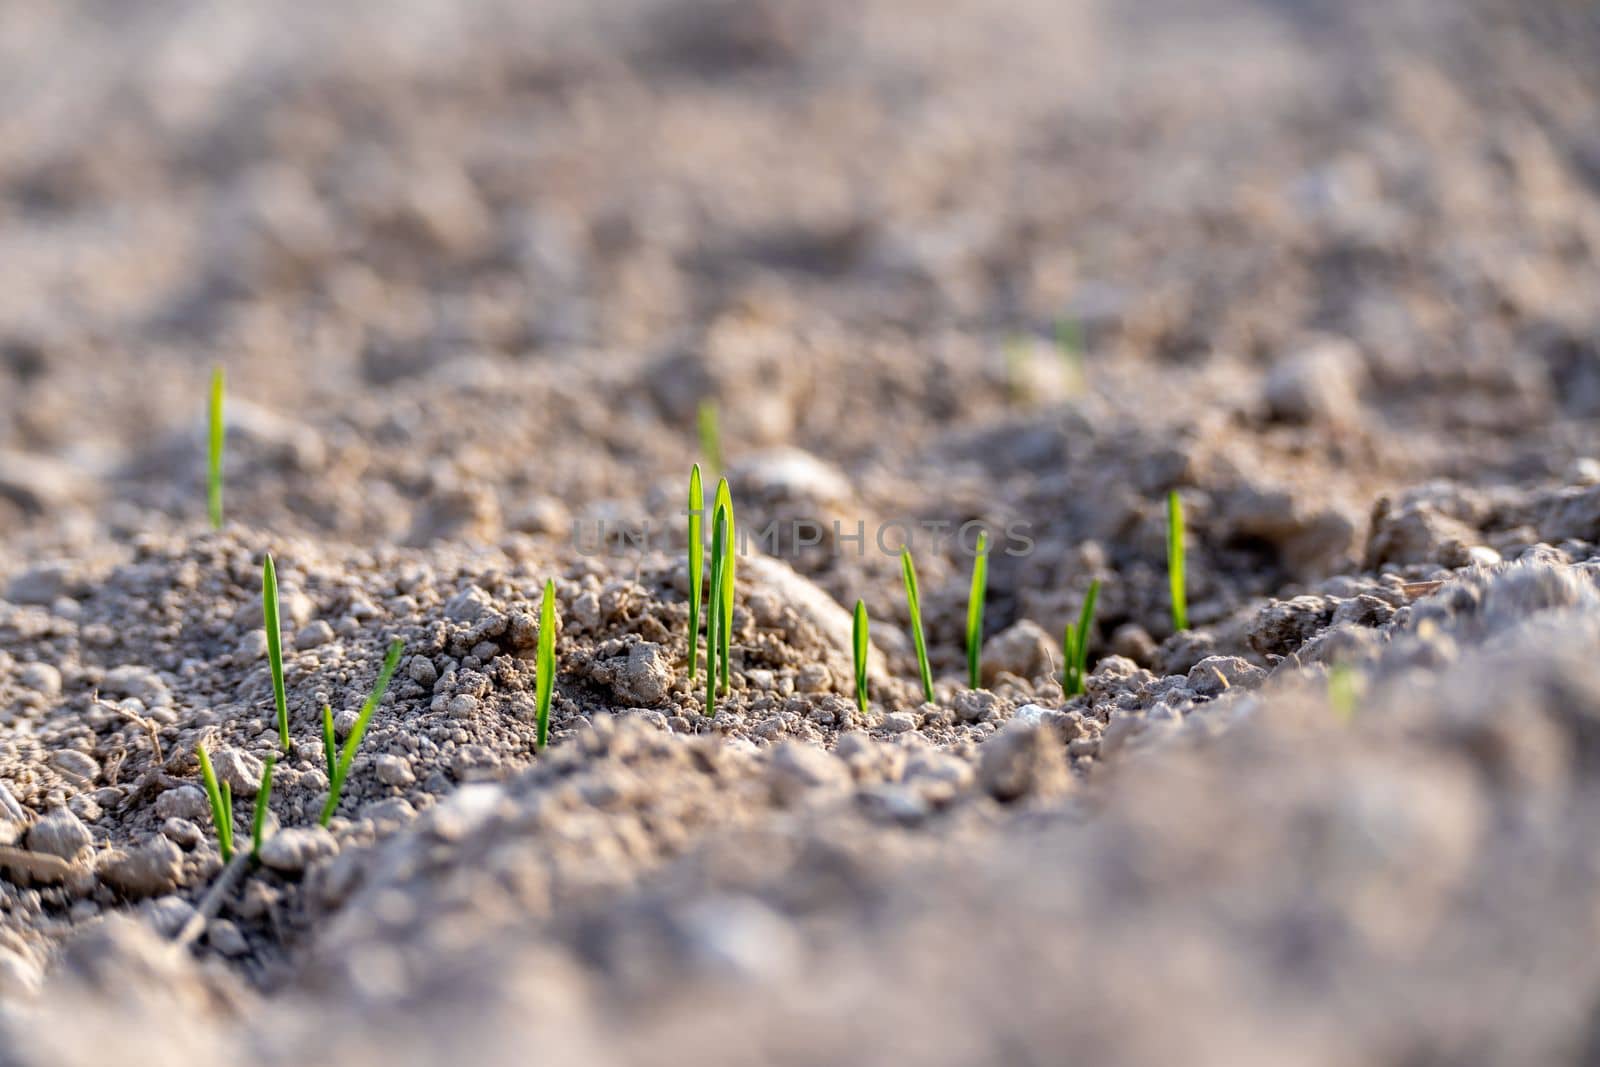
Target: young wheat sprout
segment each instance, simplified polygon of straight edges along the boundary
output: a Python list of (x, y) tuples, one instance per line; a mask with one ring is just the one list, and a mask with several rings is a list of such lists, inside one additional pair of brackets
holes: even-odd
[(718, 513), (726, 516), (725, 541), (721, 558), (722, 573), (719, 584), (720, 598), (712, 603), (714, 608), (720, 608), (721, 617), (718, 629), (719, 647), (720, 691), (724, 694), (728, 692), (730, 679), (731, 639), (735, 598), (736, 553), (735, 548), (736, 526), (733, 503), (727, 481), (724, 477), (719, 482), (715, 497), (715, 507)]
[(1167, 506), (1167, 552), (1173, 627), (1176, 632), (1188, 629), (1188, 621), (1186, 597), (1185, 528), (1181, 502), (1177, 490), (1169, 491)]
[(981, 532), (978, 538), (969, 597), (966, 632), (966, 648), (970, 688), (981, 689), (981, 649), (983, 638), (983, 615), (986, 597), (988, 544), (987, 532)]
[(278, 595), (278, 588), (273, 557), (268, 553), (263, 564), (262, 591), (264, 622), (281, 749), (287, 751), (290, 746), (289, 721), (284, 680)]
[(724, 613), (721, 609), (724, 582), (728, 581), (728, 570), (724, 558), (730, 548), (728, 511), (719, 503), (715, 510), (711, 551), (710, 586), (707, 603), (707, 668), (705, 716), (715, 716), (719, 673), (719, 659), (725, 654), (721, 631), (724, 624)]
[(555, 590), (553, 579), (547, 579), (542, 596), (536, 662), (536, 749), (542, 752), (548, 741), (549, 716), (555, 677), (555, 639), (556, 635)]
[(1097, 579), (1091, 583), (1084, 602), (1079, 620), (1076, 626), (1068, 622), (1065, 630), (1063, 642), (1064, 663), (1063, 678), (1063, 692), (1069, 698), (1082, 694), (1085, 690), (1088, 664), (1088, 646), (1100, 584)]
[(867, 716), (869, 708), (868, 679), (869, 622), (866, 606), (863, 601), (858, 599), (854, 610), (853, 635), (854, 664), (857, 704), (862, 715)]
[(700, 465), (695, 464), (691, 473), (688, 500), (688, 540), (687, 551), (689, 586), (688, 657), (688, 669), (691, 685), (696, 678), (700, 628), (700, 614), (705, 550), (703, 540), (704, 499)]
[(1337, 663), (1329, 669), (1327, 675), (1328, 699), (1336, 720), (1347, 726), (1353, 722), (1358, 711), (1364, 687), (1363, 680), (1348, 663)]
[(920, 608), (920, 598), (915, 567), (909, 548), (904, 548), (901, 557), (903, 579), (906, 591), (914, 647), (916, 652), (925, 702), (934, 704), (935, 698), (932, 674), (928, 658), (925, 635)]
[(251, 855), (254, 860), (259, 861), (266, 820), (269, 809), (274, 767), (276, 762), (276, 756), (269, 755), (264, 764), (263, 772), (256, 796), (252, 822), (252, 848)]
[(391, 643), (373, 688), (352, 727), (330, 775), (329, 794), (320, 817), (320, 824), (326, 828), (336, 810), (354, 758), (372, 717), (380, 703), (397, 666), (404, 649), (404, 641), (395, 638)]
[(322, 743), (329, 781), (332, 781), (336, 771), (338, 760), (338, 752), (335, 734), (335, 727), (331, 705), (324, 703), (322, 711)]
[(219, 530), (223, 524), (223, 459), (225, 442), (224, 399), (224, 372), (220, 365), (214, 368), (209, 396), (208, 413), (208, 472), (207, 491), (208, 511), (211, 527)]
[(234, 853), (233, 842), (233, 824), (231, 804), (231, 792), (225, 782), (220, 786), (205, 746), (197, 746), (196, 753), (201, 767), (204, 789), (211, 808), (220, 853), (224, 863), (231, 861)]

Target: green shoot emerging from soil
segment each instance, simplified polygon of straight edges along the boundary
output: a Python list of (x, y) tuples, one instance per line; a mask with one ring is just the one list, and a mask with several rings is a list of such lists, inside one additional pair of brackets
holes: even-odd
[(1070, 623), (1066, 626), (1063, 642), (1064, 661), (1063, 688), (1065, 696), (1069, 698), (1082, 694), (1085, 690), (1088, 661), (1088, 645), (1100, 583), (1097, 579), (1091, 583), (1085, 598), (1079, 621), (1076, 625)]
[(263, 566), (262, 591), (264, 622), (281, 748), (287, 751), (290, 746), (289, 721), (283, 671), (278, 592), (274, 561), (270, 553), (266, 556)]
[(983, 640), (983, 615), (986, 597), (988, 544), (987, 533), (983, 531), (978, 538), (969, 597), (966, 632), (966, 648), (970, 688), (981, 689), (981, 648)]
[(1188, 620), (1186, 598), (1185, 529), (1181, 502), (1177, 490), (1169, 491), (1167, 506), (1167, 550), (1173, 626), (1175, 631), (1188, 630)]
[(252, 858), (259, 862), (260, 854), (267, 814), (269, 809), (273, 775), (277, 756), (269, 755), (265, 762), (262, 776), (256, 796), (252, 822)]
[(333, 715), (330, 705), (325, 703), (323, 707), (322, 722), (322, 738), (325, 761), (330, 782), (331, 782), (337, 767), (338, 752), (336, 742)]
[(715, 472), (721, 472), (724, 468), (717, 407), (714, 401), (707, 399), (700, 402), (697, 412), (697, 427), (702, 456)]
[(935, 698), (932, 674), (928, 658), (925, 635), (920, 608), (920, 598), (915, 567), (910, 551), (907, 547), (902, 552), (901, 560), (904, 583), (906, 591), (914, 647), (916, 652), (924, 696), (927, 703), (935, 703)]
[(556, 670), (555, 648), (556, 626), (555, 603), (556, 596), (553, 579), (547, 579), (542, 595), (536, 661), (536, 748), (543, 752), (548, 740), (549, 717)]
[(688, 666), (691, 685), (696, 678), (699, 642), (704, 562), (703, 525), (704, 504), (702, 479), (700, 466), (696, 463), (691, 471), (688, 501), (688, 542), (687, 546), (689, 587)]
[(372, 691), (363, 706), (346, 739), (330, 778), (329, 794), (319, 821), (322, 826), (327, 827), (337, 807), (352, 763), (372, 717), (380, 703), (404, 650), (404, 642), (396, 638), (390, 645)]
[(231, 791), (224, 782), (220, 788), (216, 775), (205, 746), (197, 746), (196, 752), (201, 768), (205, 792), (209, 801), (218, 839), (219, 851), (225, 864), (232, 860), (234, 852), (233, 843), (233, 825), (231, 805)]
[(725, 540), (721, 560), (721, 573), (719, 581), (720, 599), (713, 598), (711, 609), (720, 609), (721, 615), (718, 631), (719, 643), (720, 691), (725, 694), (729, 689), (731, 638), (734, 607), (736, 553), (734, 549), (736, 527), (733, 504), (726, 478), (720, 480), (715, 496), (715, 507), (718, 513), (726, 515)]
[(731, 548), (728, 512), (719, 500), (715, 511), (711, 551), (710, 586), (707, 604), (706, 664), (707, 668), (705, 715), (714, 717), (716, 710), (716, 699), (719, 676), (718, 662), (724, 648), (720, 632), (724, 622), (724, 614), (720, 607), (724, 599), (722, 588), (728, 577), (724, 558)]
[(1081, 361), (1084, 350), (1083, 333), (1080, 321), (1071, 317), (1063, 317), (1057, 321), (1055, 328), (1055, 338), (1056, 346), (1061, 356), (1076, 367)]
[(1329, 703), (1337, 720), (1345, 725), (1352, 723), (1357, 713), (1363, 688), (1362, 680), (1348, 664), (1338, 663), (1329, 669), (1327, 678)]
[(214, 370), (211, 382), (208, 410), (208, 471), (207, 494), (209, 518), (213, 529), (220, 529), (223, 524), (223, 459), (225, 439), (224, 403), (224, 371), (218, 365)]
[(869, 711), (868, 683), (868, 675), (869, 621), (865, 603), (858, 599), (854, 613), (853, 636), (854, 663), (857, 704), (864, 717)]

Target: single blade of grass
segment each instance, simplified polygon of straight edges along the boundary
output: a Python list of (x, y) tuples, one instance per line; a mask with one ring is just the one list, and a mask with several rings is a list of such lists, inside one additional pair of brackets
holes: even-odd
[(696, 463), (691, 471), (688, 500), (688, 569), (689, 581), (688, 668), (691, 685), (695, 680), (697, 671), (705, 546), (703, 542), (703, 517), (704, 505), (701, 467)]
[(233, 832), (234, 828), (234, 810), (232, 800), (231, 784), (225, 780), (220, 783), (221, 798), (224, 821), (228, 828), (228, 844), (230, 856), (235, 852), (235, 845)]
[(857, 705), (864, 717), (869, 711), (868, 675), (869, 623), (866, 606), (863, 601), (858, 599), (854, 612), (853, 629), (853, 643)]
[(555, 589), (553, 579), (547, 579), (541, 599), (540, 618), (536, 664), (536, 749), (543, 752), (548, 740), (549, 716), (556, 670), (555, 651), (556, 622), (555, 607)]
[(735, 537), (736, 526), (733, 503), (727, 481), (724, 477), (719, 482), (715, 497), (715, 506), (720, 514), (726, 514), (725, 539), (721, 561), (720, 603), (721, 617), (718, 633), (720, 644), (719, 653), (720, 689), (725, 695), (728, 690), (730, 677), (731, 643), (735, 597), (736, 564)]
[(337, 767), (337, 751), (333, 715), (330, 704), (324, 703), (322, 714), (322, 737), (324, 754), (330, 783)]
[(1064, 661), (1063, 689), (1068, 698), (1082, 694), (1085, 690), (1088, 667), (1088, 646), (1100, 584), (1096, 579), (1090, 584), (1077, 625), (1067, 624), (1063, 642)]
[(1061, 355), (1075, 364), (1080, 361), (1084, 352), (1084, 346), (1082, 326), (1078, 319), (1068, 316), (1064, 316), (1056, 322), (1055, 333), (1056, 346)]
[(264, 621), (281, 749), (287, 751), (290, 747), (289, 721), (284, 681), (277, 581), (273, 558), (269, 552), (263, 564), (262, 591)]
[(208, 413), (208, 470), (207, 493), (209, 519), (213, 529), (220, 529), (223, 524), (223, 461), (225, 441), (224, 399), (225, 385), (223, 368), (219, 365), (214, 368), (209, 396)]
[(700, 402), (697, 411), (697, 427), (701, 452), (703, 457), (715, 473), (725, 470), (719, 427), (718, 411), (715, 401), (707, 398)]
[(970, 688), (981, 689), (981, 649), (983, 638), (983, 616), (986, 596), (988, 541), (986, 532), (980, 532), (977, 543), (969, 599), (966, 630), (966, 647)]
[(1348, 664), (1336, 663), (1329, 669), (1327, 679), (1329, 703), (1337, 720), (1347, 726), (1353, 722), (1358, 711), (1364, 685), (1362, 680)]
[(1072, 392), (1077, 393), (1083, 391), (1087, 378), (1085, 355), (1086, 350), (1081, 322), (1077, 318), (1063, 317), (1057, 321), (1055, 331), (1055, 344)]
[(262, 776), (256, 797), (252, 821), (252, 858), (259, 860), (267, 813), (269, 809), (274, 767), (276, 762), (276, 756), (269, 755), (265, 762)]
[(723, 598), (722, 588), (728, 574), (723, 558), (728, 546), (728, 512), (720, 504), (715, 510), (711, 551), (710, 586), (707, 604), (707, 675), (705, 711), (706, 716), (715, 716), (719, 673), (718, 660), (724, 654), (720, 631), (723, 624), (724, 614), (720, 608)]
[(1168, 493), (1167, 510), (1167, 551), (1173, 627), (1176, 632), (1188, 629), (1188, 621), (1186, 597), (1185, 531), (1181, 501), (1176, 489)]
[(223, 794), (205, 746), (197, 746), (196, 753), (201, 767), (204, 790), (211, 808), (221, 856), (225, 864), (233, 858), (232, 823), (229, 808), (225, 803)]
[(396, 638), (391, 643), (373, 688), (362, 708), (340, 752), (338, 760), (330, 779), (329, 795), (319, 821), (322, 826), (327, 826), (337, 808), (343, 787), (359, 745), (393, 675), (404, 649), (404, 642)]
[(927, 652), (925, 635), (920, 608), (920, 595), (915, 567), (909, 548), (902, 550), (901, 558), (903, 578), (907, 596), (913, 641), (918, 661), (920, 676), (926, 703), (935, 703), (935, 698), (932, 674)]

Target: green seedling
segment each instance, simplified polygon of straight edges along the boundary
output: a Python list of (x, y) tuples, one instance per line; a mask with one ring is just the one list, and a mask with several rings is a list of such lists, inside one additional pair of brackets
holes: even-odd
[(553, 579), (547, 579), (543, 592), (541, 602), (536, 664), (536, 749), (542, 752), (547, 745), (550, 709), (556, 670), (555, 653), (556, 620), (555, 609), (555, 589)]
[(1181, 501), (1176, 489), (1168, 493), (1167, 510), (1167, 551), (1173, 627), (1176, 632), (1188, 629), (1188, 620), (1186, 598), (1185, 529)]
[(986, 598), (988, 542), (987, 533), (981, 531), (977, 543), (969, 599), (966, 630), (966, 648), (970, 688), (981, 689), (981, 649), (983, 638), (983, 616)]
[(263, 564), (262, 591), (264, 622), (281, 749), (287, 751), (290, 746), (289, 721), (284, 680), (278, 595), (278, 588), (273, 557), (268, 553)]
[(262, 777), (256, 795), (252, 823), (252, 848), (251, 855), (254, 860), (259, 861), (266, 819), (269, 807), (276, 756), (270, 754), (265, 761)]
[(1353, 722), (1358, 710), (1364, 687), (1362, 678), (1346, 663), (1337, 663), (1329, 669), (1327, 678), (1329, 703), (1337, 720), (1347, 726)]
[(724, 471), (723, 455), (720, 436), (718, 410), (714, 400), (706, 399), (700, 402), (697, 412), (697, 427), (701, 452), (703, 457), (715, 472)]
[(909, 548), (904, 548), (901, 557), (903, 577), (906, 591), (914, 647), (916, 652), (924, 696), (927, 703), (935, 703), (935, 698), (932, 674), (928, 657), (925, 635), (920, 608), (920, 598), (915, 567)]
[(736, 553), (735, 549), (736, 525), (733, 503), (727, 481), (724, 477), (719, 483), (715, 496), (715, 508), (718, 513), (726, 515), (725, 543), (721, 559), (722, 572), (719, 585), (720, 599), (714, 599), (712, 604), (722, 612), (718, 632), (719, 642), (720, 691), (726, 695), (730, 683), (731, 638), (735, 598)]
[(1085, 345), (1081, 323), (1076, 318), (1064, 317), (1057, 322), (1055, 330), (1055, 344), (1072, 390), (1076, 392), (1082, 390), (1086, 382), (1085, 361)]
[(724, 557), (730, 549), (729, 532), (729, 518), (727, 510), (719, 504), (715, 511), (711, 549), (710, 584), (707, 606), (706, 664), (707, 668), (705, 715), (714, 717), (716, 710), (716, 700), (719, 677), (718, 661), (724, 649), (720, 631), (724, 623), (724, 614), (720, 607), (723, 600), (723, 586), (728, 577)]
[(234, 853), (233, 842), (233, 824), (231, 798), (231, 790), (226, 783), (219, 784), (205, 745), (197, 746), (196, 752), (201, 768), (205, 792), (211, 807), (220, 853), (224, 863), (231, 861)]
[(322, 711), (322, 738), (325, 761), (330, 783), (336, 771), (338, 756), (333, 715), (331, 705), (324, 703)]
[(404, 649), (404, 641), (396, 639), (390, 645), (372, 691), (363, 706), (346, 739), (330, 777), (329, 794), (319, 821), (322, 826), (327, 827), (337, 808), (346, 779), (361, 741), (394, 673)]
[(691, 684), (696, 679), (699, 641), (705, 547), (703, 541), (703, 516), (704, 506), (701, 467), (695, 463), (691, 473), (688, 500), (688, 570), (689, 582), (688, 667)]
[(213, 529), (220, 529), (223, 524), (223, 460), (225, 440), (224, 401), (224, 372), (220, 365), (213, 370), (208, 407), (208, 470), (207, 493), (209, 519)]
[(868, 677), (869, 622), (866, 606), (859, 598), (854, 610), (853, 638), (854, 663), (857, 704), (864, 717), (869, 710)]
[(1064, 665), (1063, 678), (1063, 692), (1069, 698), (1082, 694), (1085, 690), (1088, 667), (1088, 646), (1100, 583), (1096, 580), (1090, 584), (1077, 625), (1067, 623), (1063, 640)]
[(1081, 322), (1074, 318), (1065, 316), (1057, 321), (1055, 329), (1055, 338), (1056, 346), (1062, 357), (1076, 367), (1081, 360), (1085, 350)]

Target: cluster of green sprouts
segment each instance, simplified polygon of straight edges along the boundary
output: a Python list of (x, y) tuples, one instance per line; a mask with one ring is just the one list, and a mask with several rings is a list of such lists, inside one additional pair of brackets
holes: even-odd
[[(332, 706), (323, 704), (321, 721), (322, 747), (330, 787), (318, 822), (326, 828), (337, 809), (358, 749), (404, 653), (404, 642), (396, 638), (389, 646), (373, 688), (341, 747), (336, 743)], [(268, 552), (263, 560), (261, 588), (263, 618), (279, 745), (284, 753), (291, 749), (290, 721), (284, 671), (279, 590), (274, 557)], [(555, 673), (554, 639), (556, 630), (554, 581), (546, 581), (541, 606), (537, 655), (536, 706), (537, 749), (546, 748)], [(215, 368), (208, 397), (207, 474), (207, 503), (209, 523), (219, 530), (223, 522), (223, 466), (225, 439), (223, 370)], [(236, 856), (231, 786), (219, 780), (203, 743), (196, 750), (223, 860), (228, 863)], [(273, 774), (278, 755), (267, 757), (256, 795), (251, 828), (251, 857), (258, 860), (270, 804)]]
[[(700, 606), (704, 603), (707, 671), (705, 713), (714, 715), (717, 696), (726, 692), (732, 612), (733, 565), (733, 511), (725, 478), (719, 483), (714, 504), (709, 593), (705, 592), (704, 500), (700, 466), (691, 471), (688, 499), (689, 654), (688, 665), (691, 681), (696, 677), (702, 616)], [(1098, 579), (1088, 586), (1077, 623), (1067, 623), (1063, 635), (1062, 689), (1068, 699), (1084, 694), (1089, 672), (1089, 649), (1101, 583)], [(987, 596), (989, 543), (987, 533), (981, 533), (976, 544), (969, 589), (965, 641), (968, 682), (972, 689), (981, 688), (984, 617)], [(1167, 497), (1167, 540), (1169, 583), (1175, 632), (1187, 629), (1184, 520), (1178, 494), (1174, 491)], [(937, 702), (929, 656), (916, 568), (908, 547), (900, 555), (912, 639), (924, 701)], [(868, 613), (864, 601), (857, 600), (853, 614), (852, 638), (857, 706), (865, 716), (869, 708), (867, 661), (870, 647)]]
[[(235, 854), (234, 837), (234, 815), (231, 786), (227, 781), (219, 782), (203, 742), (195, 751), (201, 767), (204, 786), (217, 832), (220, 853), (224, 862), (231, 862)], [(263, 839), (270, 799), (276, 756), (269, 756), (265, 762), (255, 798), (251, 827), (251, 858), (258, 860)]]
[(327, 765), (330, 784), (329, 793), (319, 820), (320, 824), (326, 828), (336, 810), (357, 750), (372, 718), (391, 680), (404, 649), (403, 641), (396, 639), (391, 642), (373, 688), (346, 738), (343, 748), (335, 752), (333, 718), (330, 705), (324, 704), (322, 721), (324, 757)]
[(700, 467), (696, 463), (691, 472), (688, 500), (688, 528), (687, 555), (689, 582), (689, 646), (688, 663), (691, 683), (696, 679), (703, 606), (706, 653), (705, 715), (714, 716), (718, 694), (726, 693), (730, 683), (731, 644), (736, 578), (736, 526), (731, 492), (726, 478), (720, 479), (714, 495), (709, 575), (709, 587), (702, 598), (702, 583), (706, 576), (704, 530), (704, 498)]
[(1099, 580), (1093, 580), (1087, 592), (1078, 623), (1066, 625), (1063, 638), (1064, 669), (1062, 683), (1064, 694), (1070, 698), (1084, 693), (1088, 671), (1088, 645), (1100, 584)]

